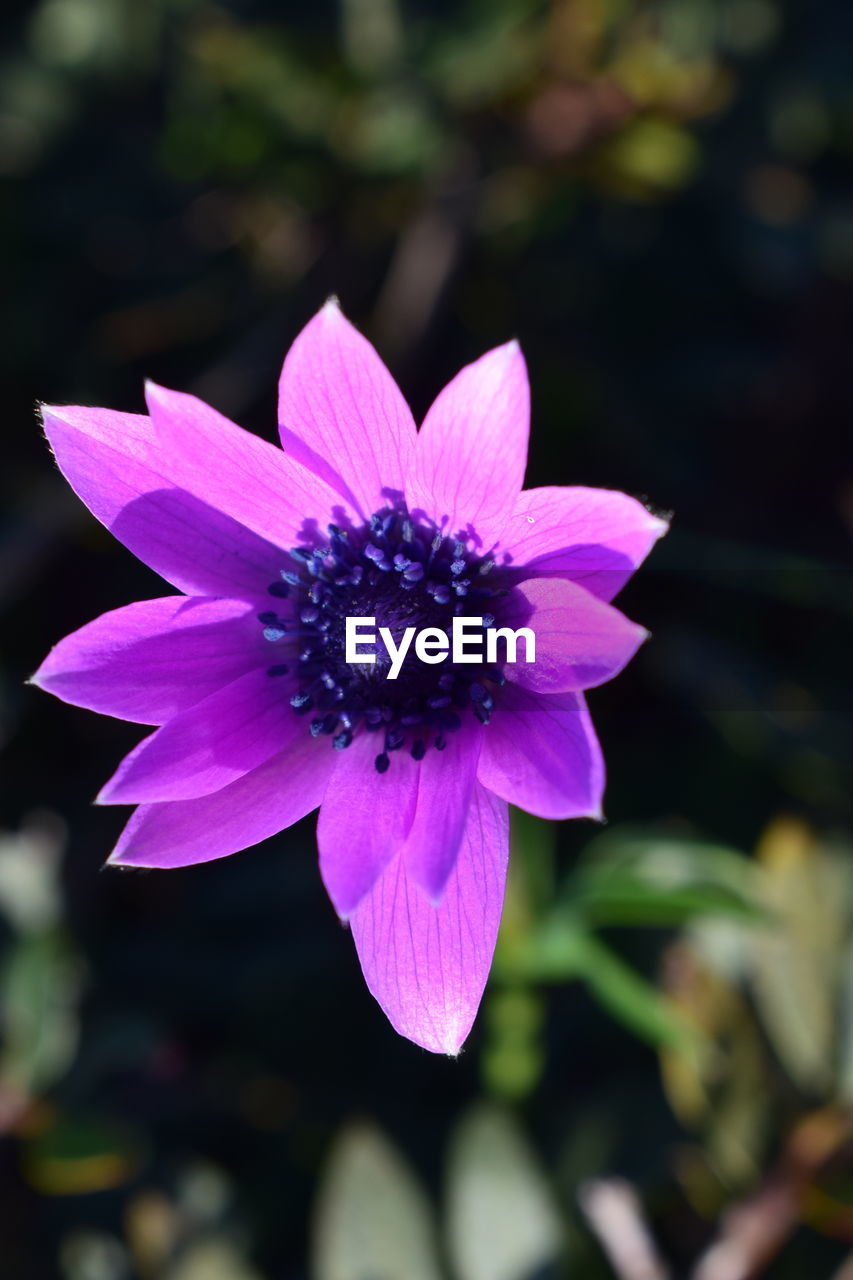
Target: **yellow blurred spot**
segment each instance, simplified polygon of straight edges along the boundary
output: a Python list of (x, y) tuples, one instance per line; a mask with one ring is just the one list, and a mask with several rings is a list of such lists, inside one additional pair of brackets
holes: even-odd
[(643, 107), (664, 110), (683, 119), (700, 117), (722, 109), (730, 100), (734, 92), (735, 80), (732, 71), (709, 56), (687, 58), (678, 56), (671, 48), (653, 37), (626, 44), (607, 69), (608, 73), (636, 103)]
[(795, 869), (811, 859), (815, 851), (815, 839), (810, 827), (800, 819), (790, 816), (782, 816), (773, 820), (764, 831), (756, 850), (757, 859), (772, 873), (782, 874)]
[(160, 1276), (180, 1237), (181, 1226), (180, 1216), (171, 1201), (161, 1192), (152, 1189), (140, 1192), (129, 1201), (124, 1216), (125, 1235), (139, 1272), (145, 1277)]
[(604, 176), (620, 193), (630, 197), (642, 198), (677, 190), (688, 183), (697, 169), (700, 159), (699, 144), (685, 128), (663, 118), (645, 117), (635, 121), (603, 147), (599, 159), (604, 168)]
[(24, 1158), (24, 1170), (28, 1183), (43, 1195), (79, 1195), (117, 1187), (129, 1179), (133, 1171), (132, 1163), (123, 1155), (115, 1152), (74, 1158), (54, 1157)]

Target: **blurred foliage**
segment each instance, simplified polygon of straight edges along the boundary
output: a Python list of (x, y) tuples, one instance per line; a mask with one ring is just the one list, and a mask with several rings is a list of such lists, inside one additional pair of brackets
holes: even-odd
[(313, 1280), (390, 1280), (405, 1276), (415, 1280), (439, 1280), (448, 1273), (441, 1260), (444, 1256), (455, 1280), (518, 1280), (522, 1277), (554, 1277), (565, 1248), (565, 1230), (547, 1180), (516, 1121), (506, 1111), (483, 1104), (463, 1115), (451, 1136), (444, 1181), (447, 1220), (441, 1234), (426, 1190), (384, 1134), (365, 1124), (350, 1126), (339, 1135), (321, 1186), (314, 1227), (315, 1242)]
[(0, 913), (11, 928), (0, 971), (0, 1133), (67, 1070), (76, 1052), (77, 1030), (76, 1004), (79, 986), (77, 958), (60, 925), (62, 906), (58, 882), (59, 860), (65, 842), (61, 824), (42, 815), (33, 818), (17, 833), (0, 834)]
[(810, 1106), (836, 1105), (836, 1122), (829, 1127), (839, 1143), (850, 1141), (849, 1120), (844, 1110), (850, 1101), (849, 974), (853, 928), (850, 849), (836, 842), (824, 843), (799, 819), (779, 818), (764, 832), (751, 867), (755, 889), (770, 914), (767, 925), (755, 927), (732, 921), (696, 920), (684, 938), (671, 945), (665, 960), (664, 987), (687, 1017), (705, 1033), (704, 1047), (689, 1058), (675, 1050), (663, 1054), (664, 1083), (673, 1108), (686, 1125), (702, 1134), (709, 1173), (726, 1187), (757, 1179), (779, 1131)]
[(524, 1096), (536, 1085), (545, 1058), (541, 1047), (542, 1021), (531, 1012), (538, 1007), (534, 984), (582, 979), (605, 1009), (653, 1046), (680, 1047), (691, 1056), (697, 1049), (696, 1028), (680, 1009), (620, 956), (598, 931), (609, 926), (677, 926), (689, 920), (729, 919), (755, 925), (768, 917), (751, 883), (753, 866), (737, 852), (686, 839), (652, 838), (616, 830), (591, 840), (576, 868), (558, 886), (554, 884), (554, 841), (552, 825), (516, 812), (509, 885), (487, 1012), (492, 1033), (483, 1058), (487, 1080), (496, 1093), (509, 1097)]
[[(718, 1280), (727, 1258), (746, 1256), (772, 1280), (835, 1275), (853, 1241), (853, 1011), (850, 859), (853, 757), (849, 710), (853, 504), (849, 327), (853, 297), (853, 12), (847, 0), (325, 0), (311, 7), (279, 0), (8, 0), (0, 60), (4, 465), (0, 473), (0, 746), (0, 1273), (21, 1280), (416, 1280), (580, 1275), (593, 1280), (619, 1272), (613, 1225), (640, 1246), (649, 1272)], [(617, 683), (590, 695), (610, 772), (607, 829), (513, 817), (512, 873), (494, 973), (470, 1046), (455, 1064), (433, 1059), (397, 1039), (374, 1007), (320, 885), (311, 823), (232, 860), (166, 875), (98, 874), (120, 820), (88, 804), (135, 731), (44, 700), (22, 684), (54, 639), (107, 609), (162, 591), (159, 582), (93, 524), (51, 470), (31, 417), (36, 398), (139, 408), (144, 375), (199, 395), (268, 436), (281, 351), (329, 292), (380, 346), (419, 414), (462, 362), (516, 333), (530, 362), (535, 414), (528, 483), (593, 483), (642, 495), (676, 514), (672, 532), (625, 594), (625, 610), (653, 628), (654, 639)]]
[(314, 1271), (318, 1280), (358, 1280), (362, 1277), (408, 1275), (414, 1280), (436, 1280), (441, 1274), (432, 1212), (428, 1197), (403, 1159), (380, 1133), (365, 1125), (352, 1125), (338, 1136), (323, 1183), (316, 1214)]

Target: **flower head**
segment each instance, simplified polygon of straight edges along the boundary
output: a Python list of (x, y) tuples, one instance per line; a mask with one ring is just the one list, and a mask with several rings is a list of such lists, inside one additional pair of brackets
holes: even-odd
[[(581, 691), (613, 677), (647, 635), (608, 603), (667, 526), (632, 498), (607, 490), (549, 487), (522, 492), (529, 422), (529, 394), (524, 360), (516, 343), (497, 348), (466, 368), (441, 392), (418, 431), (402, 395), (374, 350), (330, 301), (300, 334), (285, 360), (280, 383), (281, 450), (246, 432), (192, 396), (147, 385), (147, 416), (78, 407), (43, 407), (44, 427), (60, 468), (86, 505), (130, 550), (182, 593), (128, 605), (101, 617), (57, 644), (32, 680), (68, 702), (156, 728), (123, 761), (98, 801), (138, 805), (109, 860), (122, 866), (175, 867), (225, 856), (272, 836), (317, 807), (321, 875), (337, 912), (351, 927), (368, 985), (397, 1030), (430, 1050), (456, 1053), (470, 1029), (487, 976), (500, 918), (508, 848), (507, 801), (548, 819), (600, 814), (605, 769)], [(535, 661), (511, 664), (508, 652), (468, 661), (426, 659), (405, 638), (429, 628), (435, 640), (465, 617), (478, 619), (473, 632), (527, 627), (535, 635)], [(388, 647), (366, 645), (375, 661), (354, 663), (347, 649), (347, 618), (371, 618), (399, 656), (393, 680)]]

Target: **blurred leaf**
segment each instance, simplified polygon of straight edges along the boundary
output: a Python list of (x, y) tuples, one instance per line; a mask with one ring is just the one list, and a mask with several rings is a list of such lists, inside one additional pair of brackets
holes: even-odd
[(545, 1064), (545, 1046), (543, 1040), (544, 1018), (545, 1012), (542, 997), (529, 987), (500, 988), (492, 985), (488, 991), (481, 1015), (485, 1033), (481, 1059), (481, 1068), (487, 1089), (499, 1098), (516, 1099), (525, 1097), (534, 1089), (540, 1078)]
[(136, 1136), (100, 1118), (83, 1119), (59, 1116), (46, 1130), (25, 1142), (23, 1158), (24, 1171), (27, 1181), (41, 1193), (47, 1195), (78, 1195), (115, 1187), (129, 1180), (137, 1172), (142, 1160), (141, 1146)]
[[(511, 850), (505, 899), (495, 957), (494, 970), (512, 979), (540, 981), (542, 974), (531, 973), (531, 967), (549, 970), (548, 977), (574, 976), (574, 964), (567, 953), (572, 939), (543, 937), (543, 914), (552, 910), (555, 898), (554, 869), (556, 850), (556, 830), (554, 824), (532, 816), (512, 807), (510, 811)], [(552, 946), (555, 955), (547, 954)], [(536, 945), (531, 942), (535, 933)]]
[(762, 1040), (749, 1007), (740, 992), (710, 968), (692, 942), (684, 940), (673, 945), (665, 956), (665, 990), (685, 1017), (701, 1033), (691, 1045), (666, 1047), (660, 1056), (664, 1086), (672, 1109), (685, 1126), (703, 1131), (706, 1152), (717, 1175), (727, 1183), (746, 1183), (756, 1175), (766, 1134), (770, 1099), (766, 1088), (767, 1062)]
[(232, 1243), (225, 1239), (214, 1238), (191, 1245), (176, 1264), (161, 1274), (163, 1280), (262, 1280), (261, 1274), (240, 1254)]
[(51, 814), (33, 815), (20, 831), (0, 835), (0, 910), (19, 932), (33, 932), (51, 927), (58, 921), (63, 907), (59, 879), (59, 867), (64, 841), (64, 828), (60, 819)]
[(542, 33), (530, 20), (530, 10), (523, 0), (494, 0), (489, 6), (479, 6), (479, 21), (471, 21), (466, 30), (448, 31), (440, 38), (430, 59), (428, 74), (438, 89), (455, 109), (470, 109), (495, 99), (524, 81), (536, 64)]
[(765, 901), (778, 917), (778, 927), (757, 931), (752, 941), (753, 984), (762, 1020), (787, 1071), (802, 1089), (824, 1092), (832, 1085), (837, 999), (850, 918), (851, 874), (849, 859), (820, 846), (809, 828), (796, 819), (780, 818), (770, 825), (761, 841), (756, 855), (765, 872)]
[(623, 961), (602, 941), (590, 934), (584, 934), (580, 949), (583, 976), (598, 1001), (626, 1026), (652, 1045), (685, 1045), (695, 1038), (689, 1025), (674, 1006), (657, 989)]
[(401, 61), (404, 49), (405, 31), (397, 0), (341, 0), (341, 11), (343, 46), (348, 62), (365, 76), (378, 76), (393, 70)]
[[(513, 985), (583, 979), (600, 1002), (625, 1025), (652, 1044), (686, 1044), (693, 1038), (686, 1022), (661, 994), (595, 935), (597, 926), (628, 925), (672, 926), (715, 919), (750, 924), (764, 923), (771, 917), (757, 887), (755, 867), (744, 855), (725, 847), (682, 838), (638, 835), (634, 832), (614, 831), (593, 839), (578, 870), (565, 882), (554, 907), (553, 872), (553, 829), (538, 820), (513, 813), (513, 849), (505, 915), (495, 959), (495, 977)], [(495, 1004), (489, 1066), (493, 1086), (506, 1096), (521, 1096), (535, 1076), (538, 1046), (530, 1034), (515, 1035)]]
[(130, 0), (41, 0), (31, 16), (29, 36), (31, 46), (41, 62), (48, 66), (71, 69), (91, 75), (114, 72), (119, 66), (123, 74), (146, 69), (155, 50), (160, 28), (160, 6), (155, 4), (139, 6)]
[(73, 1230), (63, 1237), (59, 1253), (62, 1280), (131, 1280), (131, 1265), (124, 1247), (118, 1238), (105, 1232), (82, 1228)]
[(587, 883), (573, 901), (579, 911), (592, 925), (678, 925), (699, 916), (714, 915), (727, 915), (747, 920), (758, 920), (762, 915), (755, 906), (725, 887), (708, 882), (682, 887), (665, 888), (628, 875), (608, 877), (607, 883)]
[(754, 869), (746, 858), (730, 849), (696, 841), (658, 837), (626, 836), (614, 833), (593, 842), (576, 874), (568, 882), (566, 900), (592, 925), (677, 925), (701, 916), (725, 916), (752, 922), (767, 920), (768, 912), (760, 902), (754, 884)]
[(508, 989), (492, 984), (488, 990), (483, 1012), (486, 1035), (481, 1061), (484, 1078), (490, 1091), (501, 1098), (521, 1098), (531, 1091), (539, 1079), (544, 1061), (542, 1034), (544, 1012), (541, 998), (529, 988), (527, 975), (518, 974), (516, 960), (536, 926), (536, 918), (554, 901), (555, 825), (514, 808), (510, 809), (511, 829), (511, 851), (505, 900), (495, 958), (495, 974), (505, 973), (514, 984)]
[(2, 1050), (0, 1054), (0, 1079), (29, 1095), (44, 1089), (60, 1076), (72, 1059), (77, 1045), (78, 1023), (76, 1011), (77, 978), (75, 958), (67, 944), (57, 932), (28, 934), (12, 945), (0, 982), (0, 1014), (2, 1033)]
[(500, 946), (502, 940), (508, 943), (525, 933), (538, 913), (550, 906), (554, 899), (554, 871), (556, 844), (555, 825), (512, 807), (510, 811), (511, 850), (506, 897), (501, 923)]
[(838, 1097), (843, 1103), (853, 1104), (853, 938), (848, 940), (842, 966), (838, 1034)]
[(504, 944), (496, 953), (493, 971), (496, 977), (512, 982), (560, 982), (578, 978), (584, 971), (585, 931), (575, 915), (569, 909), (554, 907), (545, 917), (530, 924), (525, 932), (504, 940)]
[(393, 174), (426, 166), (439, 152), (442, 140), (440, 132), (428, 109), (415, 95), (398, 88), (381, 91), (349, 104), (342, 110), (334, 140), (335, 147), (350, 160), (368, 172)]
[(427, 1197), (403, 1158), (380, 1132), (367, 1124), (352, 1124), (338, 1137), (321, 1187), (314, 1226), (312, 1274), (315, 1280), (418, 1280), (440, 1280), (433, 1216)]
[(451, 1141), (446, 1187), (449, 1254), (458, 1280), (528, 1280), (559, 1259), (564, 1246), (564, 1232), (560, 1215), (549, 1186), (516, 1122), (503, 1110), (483, 1104), (467, 1114), (459, 1124)]
[(544, 982), (583, 979), (602, 1005), (625, 1025), (653, 1045), (682, 1043), (691, 1038), (691, 1029), (656, 988), (618, 957), (610, 947), (590, 932), (582, 921), (565, 907), (558, 907), (501, 956), (498, 976), (521, 980)]

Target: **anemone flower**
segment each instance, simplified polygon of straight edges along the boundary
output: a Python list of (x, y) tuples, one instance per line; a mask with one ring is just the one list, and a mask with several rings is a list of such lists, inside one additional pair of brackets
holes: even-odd
[[(322, 878), (338, 916), (350, 926), (368, 986), (397, 1031), (430, 1050), (456, 1054), (471, 1027), (489, 970), (501, 912), (508, 852), (508, 802), (547, 819), (600, 815), (605, 769), (582, 691), (616, 675), (647, 635), (608, 603), (667, 526), (632, 498), (617, 492), (567, 486), (522, 490), (529, 428), (529, 390), (522, 352), (513, 341), (464, 368), (437, 398), (419, 429), (385, 365), (332, 301), (301, 331), (285, 360), (280, 381), (280, 449), (243, 430), (193, 396), (147, 385), (147, 416), (86, 407), (42, 407), (44, 427), (61, 471), (88, 508), (126, 547), (181, 593), (133, 603), (102, 616), (58, 643), (32, 680), (69, 703), (156, 728), (122, 762), (98, 802), (137, 805), (109, 861), (122, 866), (173, 868), (227, 856), (274, 835), (320, 806), (317, 834)], [(391, 653), (411, 627), (442, 638), (465, 616), (470, 635), (526, 628), (535, 636), (535, 660), (510, 662), (510, 651), (455, 662), (453, 653), (408, 649), (390, 680)], [(377, 631), (356, 662), (347, 660), (347, 618), (371, 618)]]

